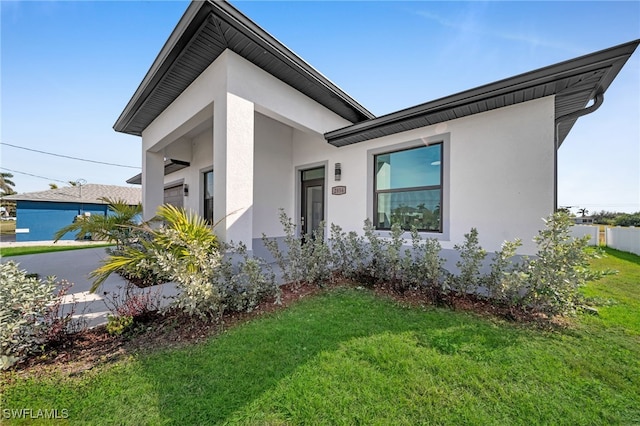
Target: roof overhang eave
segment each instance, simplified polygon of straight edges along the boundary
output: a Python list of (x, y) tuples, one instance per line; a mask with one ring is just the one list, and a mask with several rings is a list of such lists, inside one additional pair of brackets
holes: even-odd
[[(360, 119), (349, 121), (355, 122), (374, 118), (375, 116), (310, 65), (272, 36), (265, 31), (230, 4), (225, 1), (210, 2), (206, 1), (193, 1), (183, 15), (125, 108), (113, 126), (114, 130), (120, 132), (137, 136), (141, 136), (142, 132), (141, 128), (153, 121), (145, 120), (143, 126), (133, 124), (137, 115), (144, 106), (146, 101), (160, 83), (163, 77), (171, 68), (176, 60), (212, 14), (219, 19), (224, 20), (232, 25), (252, 42), (261, 47), (293, 68), (297, 69), (304, 78), (309, 78), (316, 86), (321, 87), (325, 91), (327, 96), (339, 99), (345, 107), (352, 111), (351, 115)], [(192, 76), (191, 82), (198, 76)]]
[[(639, 44), (640, 40), (636, 40), (631, 42), (543, 68), (475, 88), (433, 101), (329, 132), (324, 135), (326, 140), (331, 144), (338, 147), (360, 142), (395, 133), (390, 127), (421, 117), (429, 115), (441, 114), (457, 108), (470, 107), (479, 103), (502, 96), (519, 93), (569, 77), (586, 73), (606, 67), (610, 68), (597, 83), (590, 87), (584, 87), (580, 88), (585, 94), (585, 101), (575, 109), (584, 108), (597, 92), (604, 93)], [(566, 137), (567, 129), (559, 142)], [(430, 124), (448, 120), (443, 119)], [(551, 93), (557, 95), (562, 93)]]
[(133, 132), (128, 130), (128, 126), (133, 118), (136, 111), (141, 106), (145, 96), (151, 89), (152, 82), (157, 79), (161, 70), (166, 66), (166, 62), (172, 55), (186, 31), (199, 13), (203, 13), (203, 9), (209, 4), (205, 1), (203, 2), (191, 2), (183, 15), (162, 48), (140, 84), (116, 121), (113, 127), (115, 131), (129, 134), (137, 136), (141, 136), (141, 132)]

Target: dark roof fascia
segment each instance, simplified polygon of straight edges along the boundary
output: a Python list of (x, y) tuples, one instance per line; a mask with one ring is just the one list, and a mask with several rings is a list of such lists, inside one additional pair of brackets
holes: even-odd
[(312, 76), (314, 80), (326, 89), (345, 101), (361, 115), (365, 119), (372, 119), (376, 116), (336, 85), (320, 72), (301, 58), (282, 43), (259, 26), (232, 5), (226, 1), (215, 1), (214, 4), (220, 11), (225, 13), (228, 20), (237, 23), (236, 28), (251, 38), (256, 43), (270, 52), (296, 68), (302, 73)]
[(225, 1), (192, 1), (168, 39), (134, 94), (117, 120), (113, 127), (116, 131), (140, 136), (140, 133), (128, 130), (128, 126), (139, 109), (143, 107), (145, 101), (162, 79), (163, 75), (168, 71), (192, 38), (196, 35), (202, 24), (212, 14), (233, 26), (252, 41), (303, 74), (312, 78), (315, 82), (350, 106), (362, 120), (376, 118), (373, 114), (315, 69), (248, 18), (232, 5)]
[(144, 102), (157, 85), (179, 55), (181, 50), (187, 45), (193, 34), (200, 25), (197, 23), (205, 19), (209, 12), (204, 6), (206, 2), (195, 1), (190, 3), (185, 12), (167, 40), (137, 89), (112, 128), (119, 132), (128, 133), (126, 129), (128, 124), (134, 117), (137, 110), (142, 107)]
[(604, 65), (612, 68), (592, 91), (590, 99), (599, 90), (604, 92), (639, 44), (640, 40), (635, 40), (624, 44), (522, 74), (422, 104), (329, 132), (324, 135), (326, 140), (334, 146), (344, 146), (350, 143), (339, 143), (342, 139), (362, 134), (360, 142), (396, 133), (392, 130), (384, 131), (387, 127), (414, 118), (484, 101), (498, 96), (523, 90), (564, 78), (597, 69)]

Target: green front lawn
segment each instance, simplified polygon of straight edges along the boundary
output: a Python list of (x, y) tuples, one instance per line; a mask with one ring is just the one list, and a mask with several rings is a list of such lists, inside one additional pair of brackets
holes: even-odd
[(466, 313), (433, 308), (409, 308), (376, 296), (367, 290), (341, 288), (301, 301), (290, 308), (240, 325), (207, 342), (186, 348), (165, 350), (137, 356), (72, 377), (56, 374), (44, 379), (23, 379), (12, 373), (12, 385), (5, 385), (2, 409), (66, 409), (71, 424), (247, 424), (433, 424), (508, 425), (553, 424), (581, 425), (640, 424), (640, 369), (639, 292), (640, 258), (609, 250), (610, 256), (596, 265), (622, 271), (588, 287), (587, 295), (606, 300), (599, 317), (580, 316), (575, 325), (565, 330), (548, 331)]
[(98, 243), (94, 244), (74, 245), (58, 245), (36, 246), (8, 247), (0, 248), (0, 256), (4, 257), (44, 253), (61, 251), (76, 250), (90, 248), (95, 248), (112, 246), (114, 244), (108, 243)]

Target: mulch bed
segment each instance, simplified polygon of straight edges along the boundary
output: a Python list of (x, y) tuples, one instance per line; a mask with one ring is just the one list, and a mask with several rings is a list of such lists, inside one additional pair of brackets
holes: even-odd
[[(40, 376), (56, 371), (69, 375), (80, 374), (99, 365), (123, 359), (132, 354), (151, 351), (156, 349), (180, 347), (205, 340), (210, 337), (219, 334), (225, 329), (271, 312), (284, 309), (299, 300), (328, 289), (308, 284), (296, 285), (289, 284), (281, 286), (281, 303), (276, 305), (275, 300), (266, 300), (251, 312), (234, 313), (226, 313), (221, 320), (205, 319), (190, 316), (178, 310), (171, 310), (163, 315), (157, 312), (151, 312), (136, 318), (135, 328), (124, 336), (111, 336), (104, 325), (65, 336), (63, 340), (50, 345), (45, 352), (31, 357), (12, 369), (20, 376)], [(470, 311), (485, 316), (526, 323), (536, 323), (548, 327), (550, 323), (548, 317), (530, 311), (491, 304), (487, 300), (470, 295), (461, 296), (452, 293), (434, 300), (422, 291), (407, 291), (399, 293), (389, 286), (379, 285), (373, 288), (374, 292), (381, 296), (391, 298), (404, 305), (417, 306), (445, 306), (454, 310)], [(327, 287), (353, 285), (345, 282), (340, 282)]]

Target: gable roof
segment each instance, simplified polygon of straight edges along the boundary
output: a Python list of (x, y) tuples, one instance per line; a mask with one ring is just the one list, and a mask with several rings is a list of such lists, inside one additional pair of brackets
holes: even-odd
[(558, 146), (562, 143), (578, 118), (561, 119), (567, 115), (583, 109), (598, 93), (603, 94), (639, 44), (640, 39), (631, 42), (492, 83), (386, 115), (327, 133), (325, 137), (330, 144), (339, 147), (475, 114), (548, 96), (555, 95), (555, 120), (560, 119), (557, 136)]
[[(603, 95), (640, 42), (634, 41), (482, 86), (382, 116), (377, 118), (325, 77), (231, 5), (225, 1), (194, 1), (189, 6), (131, 99), (114, 125), (116, 131), (140, 136), (143, 130), (159, 115), (226, 49), (231, 50), (354, 124), (325, 134), (325, 138), (330, 144), (339, 147), (463, 117), (548, 96), (555, 95), (555, 118), (558, 122), (556, 140), (558, 146), (563, 142), (580, 115), (575, 113), (583, 110), (598, 95)], [(599, 106), (603, 98), (599, 96), (595, 109)]]
[(114, 125), (116, 131), (140, 136), (143, 130), (159, 115), (225, 50), (229, 49), (354, 124), (375, 116), (324, 76), (231, 5), (225, 1), (192, 1), (129, 102)]
[(66, 202), (92, 204), (109, 204), (99, 198), (108, 198), (112, 200), (122, 200), (131, 205), (136, 205), (141, 203), (142, 197), (140, 188), (134, 187), (126, 187), (111, 185), (88, 184), (80, 186), (73, 186), (28, 193), (18, 194), (4, 197), (4, 200), (27, 201)]

